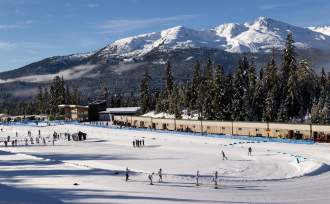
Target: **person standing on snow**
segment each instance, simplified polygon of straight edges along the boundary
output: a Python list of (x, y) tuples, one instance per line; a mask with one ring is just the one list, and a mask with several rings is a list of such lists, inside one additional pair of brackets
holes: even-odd
[(130, 169), (126, 168), (126, 172), (125, 173), (126, 177), (125, 181), (126, 179), (126, 183), (129, 179), (129, 170)]
[(162, 175), (163, 177), (162, 173), (162, 169), (160, 168), (158, 172), (159, 178), (159, 183), (162, 183), (163, 182)]
[(197, 186), (201, 185), (199, 183), (199, 178), (200, 176), (199, 171), (197, 171), (196, 176), (196, 186)]
[(218, 173), (216, 170), (214, 178), (215, 189), (219, 188), (218, 187)]
[(250, 146), (248, 149), (248, 156), (252, 156), (252, 148)]

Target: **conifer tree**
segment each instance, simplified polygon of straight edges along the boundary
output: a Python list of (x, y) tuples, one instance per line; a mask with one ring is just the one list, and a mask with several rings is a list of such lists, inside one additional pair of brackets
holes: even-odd
[(203, 103), (204, 108), (203, 111), (204, 118), (210, 120), (214, 119), (215, 115), (215, 112), (214, 107), (212, 103), (214, 95), (214, 87), (213, 68), (213, 63), (210, 58), (209, 58), (206, 66), (203, 83), (201, 83), (202, 89), (205, 91), (203, 95), (205, 96), (202, 99), (201, 97), (201, 101), (205, 101)]
[(191, 99), (189, 107), (190, 110), (198, 110), (197, 101), (199, 97), (199, 88), (202, 81), (201, 75), (200, 64), (198, 60), (195, 65), (192, 82), (191, 83)]
[(44, 113), (44, 100), (43, 96), (44, 96), (43, 90), (41, 86), (38, 87), (37, 102), (37, 113)]
[(166, 91), (168, 95), (170, 95), (173, 89), (174, 84), (173, 79), (171, 68), (171, 66), (170, 62), (167, 62), (167, 64), (165, 72), (166, 72), (165, 75)]
[(151, 97), (151, 93), (150, 84), (151, 78), (146, 70), (141, 81), (140, 88), (140, 104), (141, 112), (144, 113), (148, 112), (149, 111), (153, 110), (153, 107), (151, 107), (152, 100)]
[(246, 107), (248, 103), (245, 101), (249, 100), (248, 89), (249, 84), (248, 73), (249, 65), (248, 61), (246, 57), (244, 57), (239, 60), (239, 65), (235, 72), (233, 80), (233, 87), (232, 108), (232, 119), (237, 121), (242, 120), (247, 120), (247, 107)]
[(226, 102), (225, 97), (228, 97), (224, 94), (226, 94), (226, 80), (223, 68), (221, 65), (218, 65), (216, 71), (214, 85), (213, 97), (212, 104), (214, 112), (214, 119), (219, 120), (225, 120), (226, 118), (226, 109), (227, 105)]
[(298, 115), (299, 111), (296, 106), (298, 98), (297, 92), (296, 88), (298, 88), (297, 83), (297, 69), (295, 55), (296, 55), (294, 46), (294, 42), (293, 37), (291, 32), (287, 36), (286, 41), (285, 48), (283, 52), (283, 62), (280, 74), (280, 79), (281, 83), (280, 92), (279, 102), (281, 105), (279, 112), (278, 121), (287, 121), (294, 116)]
[(262, 90), (265, 94), (265, 101), (263, 111), (263, 120), (271, 122), (276, 120), (276, 116), (279, 102), (278, 101), (279, 83), (277, 67), (275, 60), (274, 54), (274, 50), (270, 61), (267, 65), (265, 69), (265, 71), (263, 79), (263, 86)]

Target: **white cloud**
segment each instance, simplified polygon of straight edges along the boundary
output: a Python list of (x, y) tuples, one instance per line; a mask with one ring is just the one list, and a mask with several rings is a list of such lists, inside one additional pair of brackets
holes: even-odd
[(19, 23), (13, 24), (0, 24), (0, 30), (9, 30), (16, 29), (25, 28), (33, 23), (33, 21), (31, 20), (26, 20), (24, 21)]
[(16, 47), (16, 44), (11, 42), (4, 41), (0, 41), (0, 49), (6, 50), (11, 49)]
[(18, 28), (18, 25), (8, 25), (0, 24), (0, 30), (8, 30)]
[(81, 78), (81, 77), (90, 72), (95, 68), (98, 66), (96, 65), (81, 65), (73, 67), (70, 69), (65, 70), (54, 74), (34, 75), (27, 76), (15, 78), (6, 79), (4, 80), (0, 79), (0, 84), (5, 83), (18, 82), (16, 81), (27, 82), (35, 82), (33, 83), (42, 82), (47, 82), (51, 81), (54, 77), (58, 76), (62, 76), (66, 79), (68, 80)]
[(198, 17), (195, 15), (177, 15), (179, 16), (174, 16), (162, 18), (158, 18), (140, 19), (112, 19), (107, 21), (100, 26), (100, 28), (104, 31), (101, 33), (120, 33), (138, 29), (142, 28), (146, 28), (162, 24), (167, 24), (167, 23), (180, 21), (192, 19)]

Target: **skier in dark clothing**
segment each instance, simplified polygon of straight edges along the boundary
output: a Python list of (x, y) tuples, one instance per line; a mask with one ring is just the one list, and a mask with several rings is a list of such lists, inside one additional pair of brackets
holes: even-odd
[(252, 156), (252, 148), (250, 146), (248, 149), (248, 156)]
[(216, 170), (214, 180), (215, 184), (214, 182), (215, 186), (215, 190), (216, 189), (218, 188), (218, 173)]
[(199, 183), (199, 178), (200, 176), (199, 171), (197, 171), (196, 176), (196, 186), (197, 186), (201, 185)]
[(161, 167), (158, 172), (159, 178), (159, 183), (162, 183), (163, 181), (162, 177), (163, 178), (162, 171)]
[(142, 146), (146, 145), (144, 143), (144, 138), (142, 141)]
[(150, 182), (150, 185), (153, 185), (153, 179), (154, 171), (153, 173), (148, 175), (148, 178)]
[(133, 146), (135, 149), (136, 144), (135, 146), (135, 141), (133, 141)]
[(225, 154), (223, 150), (222, 153), (221, 151), (223, 160), (228, 160), (227, 156)]
[(129, 170), (130, 169), (126, 168), (126, 172), (125, 173), (126, 177), (125, 181), (126, 179), (126, 183), (129, 179)]

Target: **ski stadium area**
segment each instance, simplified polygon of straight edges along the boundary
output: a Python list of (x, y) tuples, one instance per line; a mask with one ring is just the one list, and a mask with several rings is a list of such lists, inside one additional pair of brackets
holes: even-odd
[[(2, 125), (0, 133), (1, 142), (0, 153), (0, 203), (159, 203), (329, 203), (330, 195), (330, 145), (326, 144), (307, 142), (295, 142), (291, 140), (282, 140), (274, 141), (242, 137), (202, 135), (195, 133), (186, 133), (120, 128), (114, 126), (104, 127), (76, 124), (41, 124), (37, 125), (27, 124)], [(80, 131), (87, 134), (87, 140), (82, 141), (68, 140), (67, 133), (71, 135)], [(145, 144), (135, 148), (132, 143), (137, 140), (143, 140)], [(159, 182), (158, 172), (161, 167), (163, 182)], [(126, 168), (128, 168), (129, 180), (125, 181)], [(18, 141), (13, 143), (9, 142), (6, 148), (4, 142), (8, 140), (8, 135), (10, 141)], [(247, 155), (249, 146), (252, 150), (252, 156)], [(228, 159), (223, 161), (222, 150)], [(154, 172), (151, 186), (149, 177)], [(196, 175), (199, 170), (198, 184)], [(57, 135), (54, 141), (54, 131)], [(218, 178), (214, 179), (217, 171)]]

